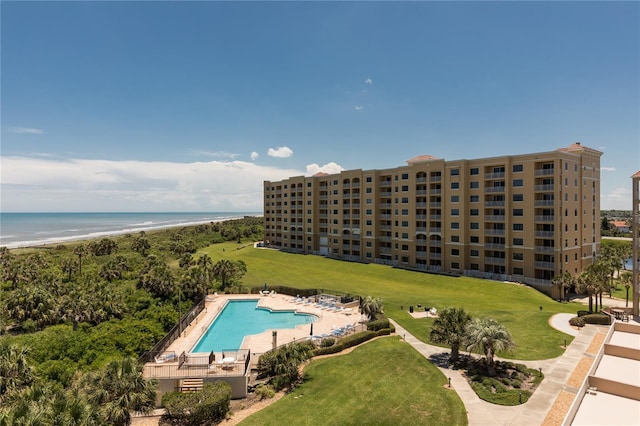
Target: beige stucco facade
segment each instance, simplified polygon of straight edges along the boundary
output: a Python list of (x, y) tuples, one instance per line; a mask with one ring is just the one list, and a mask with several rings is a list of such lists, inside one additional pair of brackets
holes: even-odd
[(600, 152), (576, 143), (568, 147), (548, 152), (467, 160), (448, 161), (430, 156), (421, 156), (407, 161), (405, 166), (381, 170), (351, 170), (329, 175), (299, 176), (276, 182), (264, 181), (264, 237), (270, 246), (293, 252), (323, 255), (355, 261), (387, 264), (412, 269), (525, 282), (551, 294), (551, 279), (565, 271), (576, 274), (592, 263), (600, 248)]

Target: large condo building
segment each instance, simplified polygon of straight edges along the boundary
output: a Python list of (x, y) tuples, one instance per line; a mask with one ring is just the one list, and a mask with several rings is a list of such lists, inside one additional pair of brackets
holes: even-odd
[(600, 152), (575, 142), (569, 147), (547, 152), (469, 160), (448, 161), (430, 156), (419, 156), (407, 161), (405, 166), (381, 170), (351, 170), (333, 174), (319, 174), (309, 177), (299, 176), (276, 182), (264, 181), (264, 218), (265, 240), (272, 247), (293, 252), (322, 255), (353, 261), (387, 264), (403, 268), (524, 282), (551, 294), (551, 278), (566, 271), (576, 274), (592, 263), (599, 250), (600, 238)]

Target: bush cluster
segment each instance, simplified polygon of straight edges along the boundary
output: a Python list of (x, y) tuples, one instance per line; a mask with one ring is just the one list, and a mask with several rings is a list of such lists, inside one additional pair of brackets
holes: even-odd
[(580, 327), (584, 327), (585, 323), (585, 321), (583, 318), (583, 317), (578, 316), (570, 319), (569, 322), (570, 325)]
[(584, 322), (588, 324), (609, 325), (611, 324), (611, 318), (607, 315), (603, 313), (595, 313), (586, 315), (579, 317), (584, 320)]
[(178, 422), (183, 425), (197, 425), (208, 424), (211, 422), (219, 422), (225, 419), (230, 409), (231, 391), (230, 385), (225, 382), (218, 381), (213, 383), (205, 383), (203, 389), (192, 393), (174, 392), (166, 393), (162, 398), (162, 403), (166, 410), (167, 417)]
[(370, 330), (359, 332), (341, 339), (337, 343), (332, 346), (326, 347), (320, 347), (313, 350), (311, 355), (316, 356), (338, 353), (350, 347), (359, 345), (375, 337), (391, 334), (394, 330), (393, 328), (386, 328), (375, 331)]
[(391, 326), (388, 318), (381, 318), (383, 319), (379, 319), (372, 321), (371, 321), (366, 324), (367, 328), (367, 330), (373, 331), (377, 331), (383, 329), (389, 329)]

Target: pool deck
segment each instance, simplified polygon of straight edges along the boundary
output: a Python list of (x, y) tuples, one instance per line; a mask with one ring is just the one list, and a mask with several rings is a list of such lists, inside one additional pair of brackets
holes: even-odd
[[(228, 300), (258, 300), (258, 307), (268, 308), (272, 310), (284, 310), (315, 315), (317, 319), (313, 324), (313, 335), (330, 334), (332, 330), (349, 324), (353, 325), (359, 330), (360, 315), (357, 309), (345, 312), (336, 312), (332, 310), (322, 309), (313, 304), (299, 303), (294, 302), (294, 297), (286, 295), (274, 294), (264, 295), (254, 294), (228, 295), (209, 295), (206, 299), (205, 309), (201, 312), (183, 332), (181, 336), (170, 345), (165, 352), (174, 352), (177, 356), (183, 352), (189, 353), (217, 315), (223, 308)], [(273, 348), (273, 330), (269, 329), (259, 334), (245, 336), (240, 349), (247, 349), (253, 354), (261, 354)], [(311, 337), (310, 333), (311, 329), (310, 324), (305, 324), (294, 327), (296, 329), (277, 329), (277, 346), (294, 341)]]

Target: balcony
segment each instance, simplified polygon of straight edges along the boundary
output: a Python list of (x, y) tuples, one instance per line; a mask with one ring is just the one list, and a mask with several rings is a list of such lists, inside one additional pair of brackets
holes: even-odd
[(485, 264), (498, 265), (505, 265), (506, 263), (505, 259), (504, 258), (492, 257), (485, 257)]
[(536, 169), (534, 173), (535, 176), (547, 176), (554, 175), (555, 169), (553, 168), (549, 168), (551, 169)]
[(551, 270), (555, 270), (555, 263), (553, 262), (539, 261), (535, 261), (534, 266), (535, 264), (535, 268), (540, 269)]
[(440, 182), (442, 179), (442, 177), (437, 175), (434, 175), (430, 176), (430, 181), (433, 182)]
[(537, 222), (552, 222), (555, 220), (555, 216), (553, 215), (536, 215), (534, 220)]
[(505, 250), (505, 244), (487, 243), (484, 244), (484, 249), (489, 250)]
[(505, 235), (505, 230), (503, 229), (485, 229), (485, 235), (496, 235), (500, 236)]
[(426, 259), (427, 257), (427, 253), (423, 251), (417, 251), (416, 254), (416, 258), (419, 259)]
[(440, 221), (441, 219), (441, 215), (430, 215), (429, 218), (431, 220), (435, 220)]
[(486, 206), (484, 207), (500, 207), (505, 206), (505, 202), (504, 200), (500, 200), (498, 201), (485, 201), (484, 205)]
[(437, 195), (441, 194), (442, 190), (440, 189), (431, 189), (430, 191), (429, 189), (429, 194), (433, 195)]
[(535, 200), (534, 202), (534, 206), (539, 207), (550, 206), (554, 206), (555, 202), (555, 200)]
[(422, 214), (417, 214), (416, 216), (416, 220), (426, 220), (427, 216), (428, 215)]
[(552, 253), (555, 251), (555, 247), (543, 246), (535, 246), (534, 249), (534, 253)]
[(552, 184), (546, 184), (544, 185), (536, 185), (534, 186), (534, 190), (537, 192), (553, 192), (554, 190), (554, 185)]
[(441, 233), (441, 229), (443, 228), (440, 227), (431, 227), (429, 230), (430, 233)]
[(385, 192), (380, 192), (379, 195), (381, 197), (387, 197), (387, 198), (392, 196), (392, 192), (390, 191), (383, 191)]
[(505, 191), (505, 187), (503, 186), (498, 186), (494, 187), (489, 187), (485, 188), (485, 193), (504, 193)]
[(503, 179), (505, 176), (505, 172), (498, 172), (494, 173), (486, 173), (484, 176), (485, 179), (490, 179), (488, 180), (495, 179)]
[(553, 231), (535, 231), (535, 237), (546, 238), (553, 238), (555, 234), (555, 232)]
[(505, 216), (503, 215), (486, 215), (485, 217), (485, 221), (490, 222), (502, 222), (505, 220)]
[(429, 205), (431, 208), (437, 208), (441, 207), (442, 203), (440, 202), (430, 202)]
[(427, 229), (426, 227), (425, 227), (416, 227), (416, 233), (425, 233), (426, 235)]

